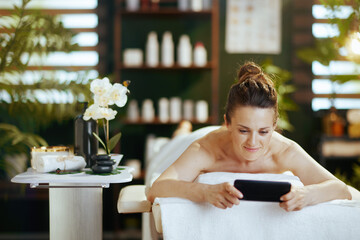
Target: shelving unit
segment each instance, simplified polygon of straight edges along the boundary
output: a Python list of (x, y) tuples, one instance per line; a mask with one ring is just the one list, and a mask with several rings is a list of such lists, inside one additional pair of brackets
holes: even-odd
[[(210, 72), (209, 83), (210, 88), (209, 101), (209, 124), (218, 124), (219, 106), (218, 80), (219, 74), (219, 52), (218, 48), (219, 44), (219, 5), (218, 0), (213, 0), (211, 9), (202, 11), (179, 11), (177, 8), (177, 0), (160, 0), (158, 9), (141, 9), (137, 11), (125, 11), (125, 2), (120, 0), (115, 0), (114, 37), (114, 70), (115, 78), (117, 82), (127, 79), (134, 80), (131, 78), (147, 78), (153, 83), (152, 88), (158, 84), (160, 89), (162, 84), (166, 83), (163, 90), (165, 97), (168, 90), (166, 86), (170, 86), (169, 80), (181, 85), (176, 90), (181, 91), (185, 84), (190, 85), (189, 79), (205, 72)], [(189, 66), (191, 67), (181, 67), (175, 64), (173, 67), (165, 67), (161, 66), (155, 67), (149, 67), (144, 65), (139, 67), (128, 67), (123, 65), (122, 58), (122, 51), (126, 48), (145, 48), (146, 36), (150, 30), (164, 32), (164, 24), (167, 31), (174, 31), (178, 30), (176, 26), (172, 26), (168, 21), (175, 22), (179, 24), (191, 21), (187, 26), (191, 28), (196, 22), (211, 23), (208, 27), (211, 33), (210, 41), (204, 37), (204, 41), (209, 41), (207, 48), (209, 61), (207, 65), (203, 67)], [(151, 85), (143, 79), (142, 86), (134, 84), (132, 87), (138, 91), (140, 87), (144, 88)], [(126, 30), (126, 23), (133, 24), (134, 21), (139, 28)], [(158, 89), (157, 96), (146, 96), (154, 100), (162, 94)], [(152, 20), (156, 22), (151, 26), (147, 26)], [(177, 42), (174, 37), (175, 49), (175, 53)], [(145, 124), (140, 121), (132, 124)], [(124, 41), (127, 37), (133, 40)], [(155, 121), (154, 124), (161, 124)], [(202, 29), (202, 25), (197, 28)], [(188, 34), (185, 29), (184, 34)], [(172, 89), (175, 91), (176, 86)], [(182, 79), (178, 78), (182, 75)]]
[[(360, 151), (355, 151), (355, 149), (360, 149), (360, 138), (350, 138), (346, 136), (338, 137), (322, 136), (320, 142), (319, 146), (320, 156), (320, 164), (326, 167), (331, 162), (343, 162), (341, 163), (350, 162), (350, 164), (358, 161), (360, 158)], [(345, 145), (351, 149), (344, 150), (343, 147)]]

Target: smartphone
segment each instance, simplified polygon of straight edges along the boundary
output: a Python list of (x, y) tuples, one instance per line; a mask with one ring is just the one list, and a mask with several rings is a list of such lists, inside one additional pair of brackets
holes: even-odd
[(244, 196), (242, 200), (263, 201), (277, 202), (281, 202), (280, 197), (285, 194), (289, 192), (291, 188), (291, 184), (288, 182), (271, 181), (255, 180), (242, 180), (238, 179), (234, 181), (234, 185)]

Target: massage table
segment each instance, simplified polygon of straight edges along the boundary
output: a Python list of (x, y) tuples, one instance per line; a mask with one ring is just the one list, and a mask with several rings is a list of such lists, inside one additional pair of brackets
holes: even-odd
[[(158, 239), (161, 234), (164, 240), (183, 239), (274, 239), (321, 239), (360, 239), (360, 229), (358, 225), (360, 221), (360, 202), (352, 200), (337, 200), (306, 207), (300, 211), (288, 212), (279, 207), (279, 203), (269, 202), (246, 201), (242, 200), (239, 204), (225, 210), (217, 208), (207, 203), (195, 203), (185, 199), (175, 198), (157, 198), (152, 205), (146, 198), (146, 191), (161, 173), (176, 160), (187, 147), (196, 139), (216, 129), (216, 125), (195, 131), (189, 135), (179, 136), (171, 140), (162, 138), (157, 140), (156, 138), (147, 142), (147, 148), (152, 147), (156, 152), (147, 151), (146, 155), (148, 159), (146, 171), (145, 185), (133, 185), (125, 187), (120, 191), (117, 207), (119, 213), (143, 213), (142, 240), (151, 240)], [(235, 179), (250, 179), (280, 181), (287, 181), (294, 185), (302, 186), (301, 181), (295, 176), (290, 173), (278, 174), (257, 174), (214, 172), (200, 175), (195, 181), (202, 183), (211, 184), (226, 182), (233, 183)]]

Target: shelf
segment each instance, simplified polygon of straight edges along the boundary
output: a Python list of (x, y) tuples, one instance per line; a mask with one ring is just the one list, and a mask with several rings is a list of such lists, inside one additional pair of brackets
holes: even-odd
[(117, 65), (118, 69), (127, 70), (204, 70), (209, 69), (209, 70), (213, 68), (211, 63), (209, 63), (206, 65), (202, 67), (194, 66), (193, 65), (189, 67), (184, 67), (176, 65), (175, 65), (171, 67), (160, 66), (156, 67), (150, 67), (145, 65), (139, 66), (133, 66), (135, 67), (129, 66), (124, 66), (122, 63)]
[(118, 13), (125, 16), (130, 16), (149, 15), (153, 16), (156, 15), (168, 15), (179, 16), (184, 15), (189, 16), (193, 15), (194, 16), (207, 15), (211, 15), (212, 11), (213, 10), (193, 11), (181, 11), (175, 8), (163, 8), (157, 9), (159, 10), (149, 8), (149, 9), (140, 10), (136, 11), (132, 11), (120, 10)]
[[(218, 124), (219, 120), (219, 41), (219, 0), (213, 0), (210, 9), (199, 11), (182, 11), (178, 9), (176, 0), (167, 0), (161, 1), (158, 8), (150, 7), (143, 9), (141, 8), (137, 11), (127, 11), (125, 1), (121, 0), (115, 0), (114, 11), (115, 11), (114, 26), (114, 73), (116, 82), (121, 82), (122, 78), (125, 78), (122, 73), (132, 76), (146, 74), (154, 74), (151, 76), (157, 76), (158, 72), (162, 71), (167, 74), (172, 73), (169, 71), (195, 71), (190, 73), (197, 77), (198, 72), (194, 72), (203, 70), (206, 76), (210, 81), (209, 86), (211, 94), (210, 107), (209, 112), (211, 117), (207, 124)], [(194, 24), (196, 20), (206, 25), (206, 27), (210, 27), (210, 34), (206, 33), (203, 37), (211, 40), (208, 47), (210, 55), (209, 62), (203, 67), (192, 66), (188, 67), (181, 67), (177, 65), (170, 67), (159, 66), (155, 67), (149, 67), (145, 65), (139, 66), (124, 66), (122, 59), (122, 51), (127, 47), (139, 46), (139, 44), (134, 43), (123, 45), (123, 36), (128, 37), (128, 34), (132, 34), (132, 36), (136, 36), (143, 31), (152, 25), (147, 22), (153, 18), (157, 24), (169, 19), (178, 21), (178, 18), (189, 26), (198, 25)], [(137, 27), (132, 33), (123, 34), (123, 23), (130, 24), (134, 21)], [(155, 121), (154, 123), (132, 123), (135, 124), (163, 124)], [(142, 73), (136, 73), (136, 71), (147, 71)], [(157, 28), (161, 29), (161, 26), (155, 28), (154, 32)], [(210, 71), (211, 77), (207, 76)], [(171, 24), (168, 30), (171, 31)], [(142, 26), (147, 27), (142, 30)], [(203, 92), (203, 89), (198, 90)], [(203, 27), (201, 24), (199, 28)], [(178, 87), (183, 87), (183, 85)]]
[[(176, 125), (180, 123), (178, 122), (159, 122), (161, 121), (157, 118), (155, 118), (155, 120), (151, 122), (146, 122), (141, 120), (137, 121), (130, 121), (126, 120), (124, 123), (128, 125)], [(201, 124), (208, 125), (212, 124), (211, 118), (209, 116), (209, 119), (205, 122), (201, 122), (194, 120), (189, 121), (193, 124)]]

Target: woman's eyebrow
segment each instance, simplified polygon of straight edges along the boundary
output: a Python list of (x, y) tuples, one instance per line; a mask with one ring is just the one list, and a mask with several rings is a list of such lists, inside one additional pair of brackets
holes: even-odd
[[(247, 129), (251, 129), (249, 127), (239, 124), (236, 126), (241, 127)], [(270, 128), (271, 127), (261, 127), (263, 128), (259, 128), (259, 130), (266, 130)]]

